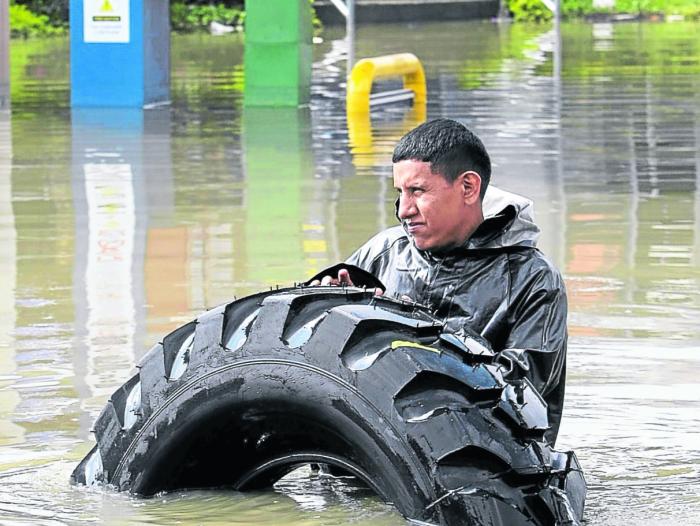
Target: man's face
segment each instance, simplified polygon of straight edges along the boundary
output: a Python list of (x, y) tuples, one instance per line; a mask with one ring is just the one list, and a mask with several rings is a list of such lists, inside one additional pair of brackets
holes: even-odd
[[(412, 160), (404, 160), (393, 165), (393, 176), (394, 186), (399, 194), (398, 215), (417, 247), (422, 250), (433, 250), (463, 244), (482, 220), (479, 196), (480, 182), (479, 176), (473, 172), (466, 172), (451, 183), (439, 174), (432, 172), (430, 163)], [(474, 176), (477, 180), (474, 188)]]

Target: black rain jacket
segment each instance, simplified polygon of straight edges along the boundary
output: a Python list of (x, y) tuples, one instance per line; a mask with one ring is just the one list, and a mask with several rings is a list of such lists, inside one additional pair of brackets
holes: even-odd
[(497, 353), (497, 360), (507, 368), (506, 376), (512, 378), (527, 377), (547, 403), (550, 428), (546, 435), (551, 445), (555, 442), (561, 418), (565, 385), (567, 298), (562, 276), (535, 246), (540, 231), (533, 221), (533, 204), (529, 199), (489, 186), (483, 202), (484, 221), (464, 245), (441, 254), (418, 250), (402, 226), (390, 228), (376, 235), (354, 253), (346, 262), (374, 274), (386, 287), (386, 294), (397, 297), (404, 295), (433, 309), (438, 317), (445, 319), (448, 330), (458, 332), (463, 326), (481, 334)]

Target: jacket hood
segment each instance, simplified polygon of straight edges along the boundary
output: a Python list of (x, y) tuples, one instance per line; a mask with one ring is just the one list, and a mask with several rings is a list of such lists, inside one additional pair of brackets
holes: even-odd
[(534, 206), (532, 200), (514, 193), (506, 191), (490, 185), (487, 189), (482, 205), (484, 217), (484, 221), (466, 243), (465, 248), (500, 248), (517, 246), (528, 247), (535, 247), (541, 231), (534, 221)]

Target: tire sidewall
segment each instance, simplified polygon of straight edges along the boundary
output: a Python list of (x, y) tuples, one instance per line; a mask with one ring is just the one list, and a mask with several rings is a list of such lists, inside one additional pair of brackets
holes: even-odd
[[(345, 457), (366, 472), (373, 474), (371, 485), (383, 499), (393, 503), (413, 517), (423, 516), (426, 505), (433, 500), (430, 476), (405, 439), (405, 430), (395, 428), (400, 424), (394, 415), (383, 415), (370, 398), (336, 375), (307, 363), (287, 358), (257, 358), (240, 360), (196, 375), (174, 390), (164, 402), (144, 423), (119, 462), (113, 480), (120, 489), (129, 488), (136, 493), (149, 493), (154, 477), (170, 464), (178, 461), (178, 453), (173, 453), (173, 445), (184, 444), (189, 437), (223, 418), (267, 418), (272, 428), (279, 430), (273, 423), (275, 418), (286, 418), (298, 423), (297, 434), (308, 426), (308, 440), (313, 441), (321, 428), (334, 435), (337, 451), (328, 452)], [(239, 453), (250, 456), (256, 453), (249, 449)], [(265, 459), (262, 452), (259, 460)]]

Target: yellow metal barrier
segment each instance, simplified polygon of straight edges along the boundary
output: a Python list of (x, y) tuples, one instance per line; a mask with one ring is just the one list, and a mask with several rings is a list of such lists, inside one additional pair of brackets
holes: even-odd
[(348, 115), (358, 113), (369, 112), (371, 90), (374, 79), (382, 77), (403, 76), (404, 89), (414, 91), (414, 104), (422, 104), (426, 102), (427, 91), (424, 70), (418, 58), (410, 53), (404, 53), (363, 59), (357, 62), (353, 68), (348, 81), (346, 106)]

